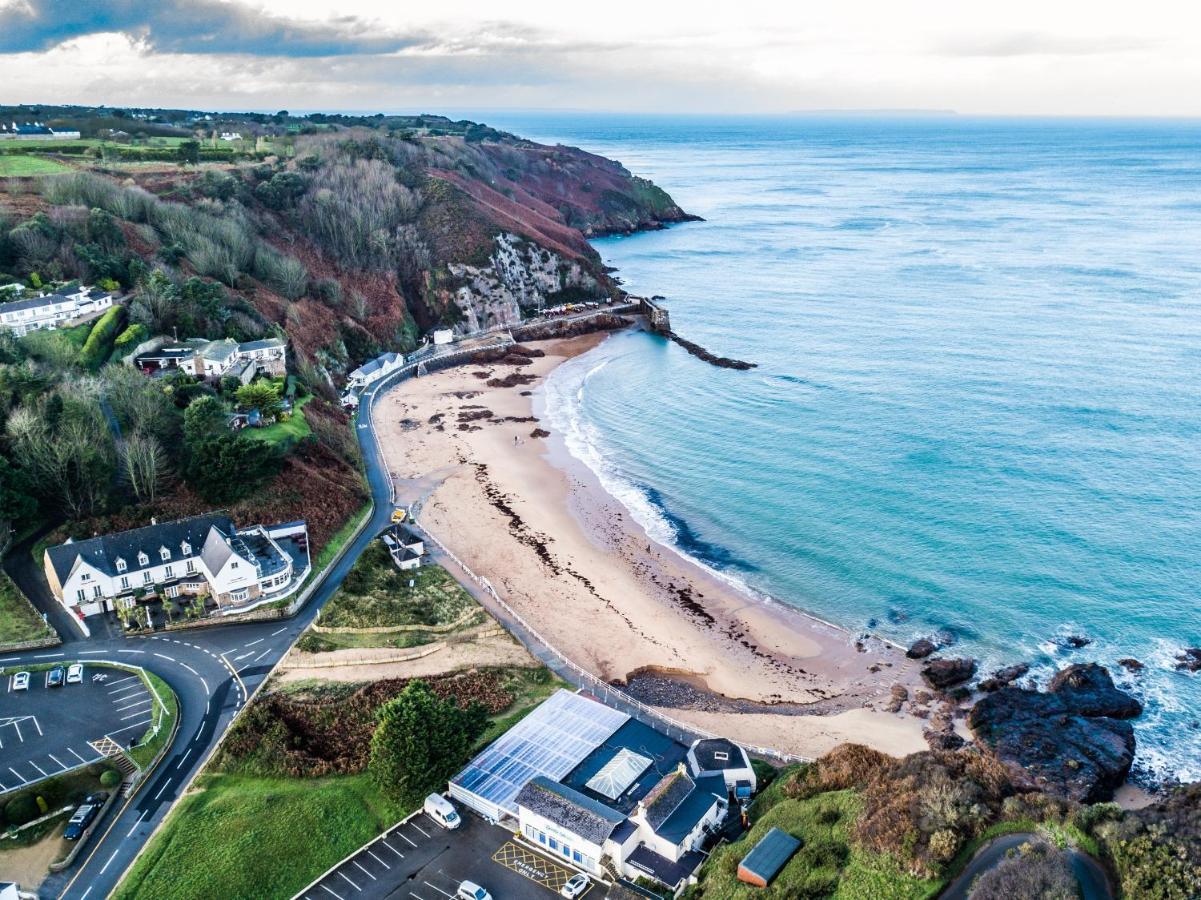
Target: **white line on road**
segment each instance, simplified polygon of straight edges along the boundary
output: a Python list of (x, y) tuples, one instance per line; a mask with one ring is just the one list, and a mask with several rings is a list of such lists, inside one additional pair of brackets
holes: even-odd
[(49, 774), (34, 762), (30, 759), (29, 764), (40, 772), (45, 778)]
[(170, 785), (170, 780), (169, 778), (165, 780), (163, 785), (155, 795), (153, 799), (156, 800), (165, 792)]
[(402, 833), (396, 830), (395, 834), (408, 842), (412, 847), (416, 848), (417, 844)]
[(434, 890), (446, 897), (451, 898), (453, 895), (441, 889), (426, 881), (424, 884)]
[(57, 653), (36, 655), (32, 658), (37, 659), (42, 659), (57, 658), (64, 657), (66, 653)]
[(200, 680), (201, 680), (205, 690), (206, 695), (212, 694), (206, 681), (202, 676)]
[(153, 702), (148, 696), (146, 699), (135, 701), (126, 705), (115, 708), (115, 711), (124, 711)]
[(53, 754), (47, 753), (47, 756), (57, 764), (65, 771), (68, 767), (55, 757)]
[(272, 652), (272, 650), (268, 649), (259, 654), (253, 661), (257, 663)]
[(92, 886), (89, 886), (82, 896), (81, 894), (81, 900), (85, 900), (92, 890)]
[(104, 653), (106, 651), (100, 650), (85, 650), (83, 651), (79, 651), (79, 655), (99, 655)]
[(127, 838), (131, 836), (146, 815), (146, 811), (142, 811), (127, 834)]
[(378, 879), (364, 867), (355, 860), (351, 862), (365, 874), (369, 876), (373, 881)]
[(142, 650), (121, 649), (117, 651), (118, 653), (133, 654), (143, 654), (146, 652)]
[(348, 883), (357, 891), (361, 891), (362, 889), (345, 875), (341, 872), (338, 872), (339, 876), (341, 877)]
[(239, 661), (245, 658), (253, 655), (253, 651), (251, 651), (239, 656), (234, 657), (234, 661)]
[(186, 663), (180, 663), (183, 667), (193, 674), (199, 677), (199, 673), (196, 670)]
[(98, 874), (103, 874), (107, 869), (112, 862), (115, 857), (120, 850), (119, 846), (117, 849), (115, 849)]
[(81, 763), (85, 763), (88, 761), (71, 748), (67, 747), (68, 752), (75, 756)]
[(131, 725), (109, 732), (107, 736), (111, 737), (113, 735), (139, 727), (150, 722), (150, 718), (148, 717), (140, 722), (136, 722)]
[(261, 638), (243, 645), (243, 649), (251, 647), (263, 642), (264, 638)]
[(159, 653), (154, 651), (154, 655), (163, 659), (174, 662), (176, 661), (174, 658), (168, 655)]
[(431, 836), (422, 829), (413, 821), (413, 827), (423, 834), (427, 839)]
[(146, 710), (138, 710), (126, 716), (120, 718), (121, 721), (125, 721), (129, 719), (144, 715), (149, 711)]
[(365, 851), (382, 866), (386, 869), (390, 871), (391, 866), (386, 863), (379, 857), (369, 850)]
[(285, 626), (276, 631), (271, 634), (272, 637), (277, 636), (287, 630), (287, 626)]
[(188, 749), (180, 760), (179, 764), (177, 765), (177, 769), (181, 769), (186, 761), (191, 752), (192, 748), (190, 746)]
[(345, 900), (341, 896), (325, 885), (323, 883), (322, 888), (338, 900)]
[(33, 721), (36, 729), (38, 730), (39, 736), (44, 736), (43, 732), (36, 716), (33, 716)]
[(26, 783), (26, 779), (25, 779), (14, 769), (10, 766), (9, 769), (19, 780), (20, 778), (20, 783), (22, 784)]
[(380, 843), (396, 854), (399, 858), (404, 859), (404, 854), (397, 850), (381, 838)]

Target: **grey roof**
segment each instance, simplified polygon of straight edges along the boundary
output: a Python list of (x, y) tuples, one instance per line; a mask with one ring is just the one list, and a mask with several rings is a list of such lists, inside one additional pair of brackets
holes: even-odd
[(535, 776), (518, 792), (515, 802), (520, 806), (540, 815), (585, 840), (600, 846), (627, 817), (569, 787), (542, 776)]
[(168, 344), (139, 355), (137, 359), (180, 359), (192, 357), (197, 353), (197, 347), (192, 344), (182, 343), (180, 344)]
[(685, 774), (677, 771), (665, 776), (646, 798), (646, 818), (652, 829), (658, 831), (660, 827), (692, 792), (695, 786), (693, 780)]
[(774, 826), (762, 837), (740, 863), (740, 867), (770, 883), (801, 845), (798, 839)]
[(181, 548), (183, 542), (190, 544), (194, 555), (199, 555), (213, 527), (224, 534), (233, 534), (235, 525), (226, 514), (214, 513), (139, 528), (50, 547), (45, 551), (60, 581), (65, 582), (80, 557), (96, 568), (111, 576), (117, 575), (116, 561), (119, 557), (125, 560), (130, 571), (140, 569), (137, 559), (139, 551), (145, 553), (153, 566), (162, 563), (159, 553), (161, 547), (169, 548), (175, 561), (184, 558)]
[(392, 352), (373, 359), (365, 363), (352, 373), (364, 376), (370, 375), (384, 368), (386, 363), (393, 363), (399, 358), (399, 354)]
[[(749, 767), (749, 762), (742, 748), (738, 745), (724, 738), (698, 740), (692, 748), (693, 755), (699, 767), (702, 772), (712, 772)], [(725, 759), (716, 758), (718, 754), (725, 754)]]
[(238, 346), (232, 341), (223, 339), (222, 340), (210, 342), (204, 349), (202, 354), (205, 359), (216, 361), (224, 361), (237, 352)]
[(662, 824), (654, 827), (659, 836), (678, 845), (690, 834), (713, 807), (715, 803), (726, 796), (725, 780), (719, 773), (700, 777), (696, 779), (693, 790), (676, 806)]
[(54, 294), (44, 296), (8, 302), (0, 305), (0, 312), (9, 312), (46, 307), (55, 304), (63, 302), (66, 298), (60, 295)]
[(244, 353), (251, 352), (262, 349), (269, 349), (282, 347), (286, 344), (282, 339), (276, 338), (268, 338), (238, 344), (238, 351)]

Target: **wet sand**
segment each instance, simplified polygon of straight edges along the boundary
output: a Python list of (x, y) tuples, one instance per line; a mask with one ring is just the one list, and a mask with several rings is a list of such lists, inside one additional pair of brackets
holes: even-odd
[[(650, 672), (659, 684), (658, 699), (674, 718), (757, 745), (807, 756), (817, 756), (841, 742), (856, 741), (899, 755), (925, 748), (922, 719), (883, 711), (893, 684), (920, 691), (916, 668), (896, 647), (870, 637), (860, 642), (843, 630), (780, 605), (752, 598), (677, 553), (654, 542), (584, 465), (570, 457), (558, 435), (534, 436), (548, 426), (534, 418), (534, 391), (554, 366), (599, 344), (603, 335), (528, 344), (547, 353), (526, 365), (468, 365), (404, 382), (379, 401), (374, 413), (376, 431), (402, 500), (416, 502), (416, 520), (495, 587), (499, 594), (565, 656), (603, 679), (622, 684)], [(712, 692), (714, 708), (673, 702), (660, 688), (678, 682), (683, 693)]]

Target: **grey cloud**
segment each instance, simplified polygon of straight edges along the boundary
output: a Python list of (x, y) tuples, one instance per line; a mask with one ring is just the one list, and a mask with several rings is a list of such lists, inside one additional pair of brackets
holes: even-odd
[(212, 0), (20, 0), (0, 9), (0, 53), (41, 52), (73, 39), (97, 33), (120, 32), (164, 53), (315, 57), (389, 53), (428, 43), (427, 34), (397, 34), (353, 16), (336, 17), (320, 24), (281, 17), (238, 2), (223, 3)]
[(1118, 36), (1093, 39), (1069, 37), (1037, 33), (1013, 33), (1006, 35), (986, 36), (978, 37), (962, 36), (946, 39), (933, 48), (937, 55), (956, 57), (995, 57), (1002, 58), (1028, 56), (1084, 56), (1107, 55), (1142, 50), (1150, 46), (1148, 42)]

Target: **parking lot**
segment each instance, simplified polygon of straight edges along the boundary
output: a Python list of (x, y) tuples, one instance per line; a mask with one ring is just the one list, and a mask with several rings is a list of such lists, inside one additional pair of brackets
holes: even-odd
[(28, 690), (13, 690), (13, 675), (5, 676), (0, 699), (0, 792), (9, 791), (69, 769), (104, 758), (140, 737), (151, 721), (153, 698), (138, 675), (117, 669), (84, 665), (83, 682), (49, 689), (46, 685), (48, 672), (32, 671)]
[[(422, 813), (380, 836), (299, 896), (306, 900), (446, 900), (454, 897), (459, 884), (466, 879), (488, 889), (494, 900), (524, 900), (535, 896), (553, 897), (574, 871), (516, 841), (509, 830), (490, 824), (460, 809), (463, 825), (450, 832)], [(604, 895), (603, 885), (593, 884), (584, 896), (594, 900)]]

